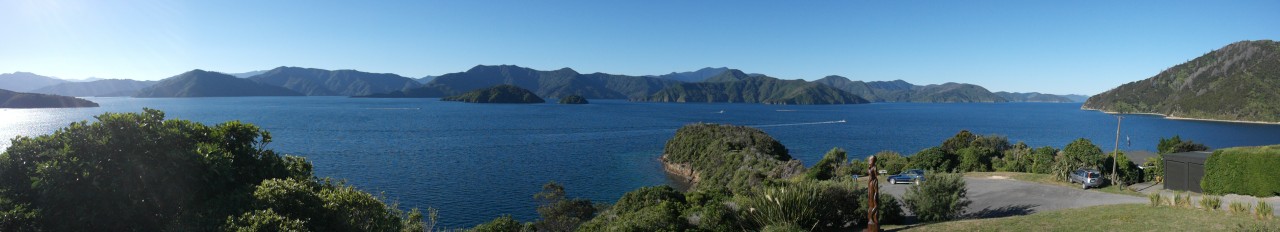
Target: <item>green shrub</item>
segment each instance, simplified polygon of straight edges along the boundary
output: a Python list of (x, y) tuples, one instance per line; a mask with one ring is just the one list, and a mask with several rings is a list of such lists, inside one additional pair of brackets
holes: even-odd
[(834, 148), (829, 151), (811, 168), (804, 174), (807, 179), (822, 180), (828, 180), (842, 174), (836, 171), (845, 166), (847, 158), (846, 152), (839, 148)]
[(1148, 194), (1149, 200), (1151, 206), (1159, 206), (1162, 204), (1163, 198), (1158, 192), (1154, 192), (1150, 194)]
[(228, 217), (226, 231), (248, 232), (267, 231), (310, 231), (305, 222), (301, 220), (288, 218), (275, 213), (272, 209), (268, 208), (269, 209), (247, 212), (237, 217), (229, 218)]
[(476, 226), (470, 231), (477, 232), (515, 232), (528, 231), (523, 224), (515, 220), (509, 215), (504, 215), (487, 222)]
[(954, 156), (948, 155), (941, 147), (932, 147), (920, 151), (910, 157), (910, 167), (937, 172), (949, 172), (954, 169), (958, 160)]
[(1234, 214), (1248, 214), (1251, 210), (1251, 206), (1244, 203), (1238, 202), (1231, 202), (1229, 205), (1229, 211)]
[(1205, 173), (1200, 185), (1205, 192), (1211, 194), (1237, 194), (1261, 197), (1280, 196), (1280, 145), (1270, 145), (1272, 146), (1249, 147), (1239, 147), (1216, 150), (1208, 159), (1205, 164)]
[(564, 187), (554, 182), (549, 182), (543, 186), (543, 191), (534, 195), (534, 197), (538, 203), (537, 211), (541, 219), (533, 223), (536, 229), (540, 231), (574, 231), (581, 223), (591, 219), (595, 214), (597, 210), (590, 200), (582, 199), (568, 199), (565, 192)]
[(909, 210), (915, 214), (919, 220), (928, 222), (933, 221), (943, 221), (957, 218), (971, 202), (967, 197), (967, 186), (961, 174), (938, 174), (931, 172), (926, 174), (925, 181), (918, 185), (910, 187), (904, 196), (903, 201)]
[[(1138, 165), (1129, 160), (1128, 156), (1123, 152), (1121, 152), (1113, 157), (1110, 153), (1106, 158), (1109, 162), (1114, 159), (1116, 167), (1116, 174), (1119, 177), (1117, 183), (1123, 185), (1138, 183), (1142, 182), (1143, 176), (1142, 169), (1139, 168)], [(1104, 163), (1106, 172), (1110, 174), (1111, 162)]]
[(1162, 182), (1164, 174), (1163, 167), (1163, 157), (1162, 153), (1152, 157), (1148, 157), (1143, 164), (1144, 168), (1143, 171), (1143, 181), (1151, 181)]
[(1085, 138), (1080, 138), (1070, 143), (1061, 151), (1061, 155), (1057, 156), (1052, 169), (1052, 174), (1055, 179), (1066, 181), (1068, 173), (1080, 168), (1101, 168), (1106, 158), (1102, 155), (1101, 149)]
[(1255, 208), (1255, 213), (1258, 219), (1270, 219), (1274, 217), (1273, 212), (1273, 208), (1266, 202), (1260, 200)]
[(800, 181), (784, 183), (775, 187), (766, 187), (750, 194), (736, 198), (746, 220), (752, 228), (765, 228), (771, 226), (794, 225), (801, 225), (805, 228), (811, 228), (815, 231), (844, 231), (849, 229), (845, 226), (856, 225), (866, 218), (865, 213), (857, 214), (859, 208), (859, 198), (865, 198), (865, 194), (860, 194), (858, 190), (848, 185), (830, 182)]
[(877, 168), (890, 174), (896, 174), (901, 172), (907, 169), (909, 162), (907, 158), (896, 152), (890, 151), (882, 151), (875, 154), (876, 160)]
[(1217, 210), (1221, 208), (1221, 196), (1204, 195), (1199, 202), (1202, 209), (1209, 211), (1213, 211)]
[(645, 187), (626, 193), (611, 207), (590, 220), (580, 225), (578, 231), (682, 231), (690, 228), (689, 221), (682, 217), (682, 211), (688, 208), (685, 196), (669, 186), (656, 186), (654, 187)]
[(1191, 198), (1191, 194), (1187, 193), (1186, 195), (1182, 195), (1178, 205), (1179, 206), (1185, 208), (1194, 208)]

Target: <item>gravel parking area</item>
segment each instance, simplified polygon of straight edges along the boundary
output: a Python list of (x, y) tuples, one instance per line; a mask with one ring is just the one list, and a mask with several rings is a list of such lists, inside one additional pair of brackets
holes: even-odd
[[(1133, 203), (1147, 203), (1148, 199), (1141, 197), (1100, 192), (1099, 191), (1042, 184), (1002, 178), (980, 178), (966, 177), (969, 198), (973, 203), (966, 209), (966, 216), (973, 218), (985, 218), (1024, 215), (1038, 212), (1099, 205)], [(894, 195), (900, 199), (911, 185), (907, 184), (890, 185), (886, 182), (882, 182), (882, 192)]]

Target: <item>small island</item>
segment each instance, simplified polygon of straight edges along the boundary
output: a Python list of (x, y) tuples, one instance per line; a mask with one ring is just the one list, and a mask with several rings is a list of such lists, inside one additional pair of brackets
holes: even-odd
[(571, 96), (566, 96), (559, 99), (559, 104), (587, 104), (589, 103), (586, 98), (583, 97), (579, 95), (569, 95)]
[(475, 90), (459, 95), (441, 98), (442, 101), (455, 101), (473, 103), (542, 103), (546, 101), (530, 91), (513, 85), (499, 85), (493, 87)]
[(86, 107), (99, 107), (97, 103), (79, 98), (55, 95), (30, 93), (23, 93), (0, 89), (0, 108), (63, 108)]

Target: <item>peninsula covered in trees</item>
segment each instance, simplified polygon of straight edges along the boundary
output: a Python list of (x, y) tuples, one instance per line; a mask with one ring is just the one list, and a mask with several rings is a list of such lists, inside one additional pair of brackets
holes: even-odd
[(73, 97), (33, 93), (23, 93), (0, 89), (0, 108), (59, 108), (82, 107), (98, 107), (99, 105), (95, 102)]
[(1236, 42), (1165, 70), (1147, 79), (1128, 83), (1089, 98), (1081, 108), (1088, 110), (1097, 110), (1109, 112), (1158, 114), (1171, 117), (1221, 120), (1273, 122), (1280, 122), (1280, 89), (1280, 42), (1269, 40)]
[(475, 90), (459, 95), (442, 98), (443, 101), (455, 101), (473, 103), (544, 103), (545, 100), (528, 90), (512, 85), (499, 85), (493, 87)]

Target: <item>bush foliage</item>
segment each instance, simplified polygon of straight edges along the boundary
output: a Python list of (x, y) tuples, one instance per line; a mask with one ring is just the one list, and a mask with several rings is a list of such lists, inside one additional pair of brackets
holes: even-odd
[(18, 137), (0, 157), (0, 207), (0, 226), (5, 229), (60, 231), (205, 231), (275, 229), (394, 231), (423, 228), (422, 216), (415, 211), (406, 213), (383, 203), (381, 198), (346, 185), (313, 177), (310, 163), (299, 157), (281, 156), (264, 147), (271, 141), (270, 134), (253, 125), (234, 121), (211, 126), (184, 120), (166, 120), (163, 112), (146, 108), (143, 113), (108, 113), (96, 116), (97, 122), (76, 122), (49, 135), (34, 137)]
[(959, 217), (971, 202), (967, 197), (967, 189), (966, 184), (961, 174), (939, 174), (931, 172), (926, 174), (927, 181), (915, 186), (910, 187), (904, 196), (903, 201), (908, 209), (917, 216), (919, 220), (929, 222), (951, 220)]
[(1205, 193), (1214, 194), (1237, 194), (1261, 197), (1280, 196), (1280, 144), (1271, 146), (1249, 147), (1241, 147), (1216, 150), (1208, 159), (1205, 164), (1205, 174), (1200, 184)]

